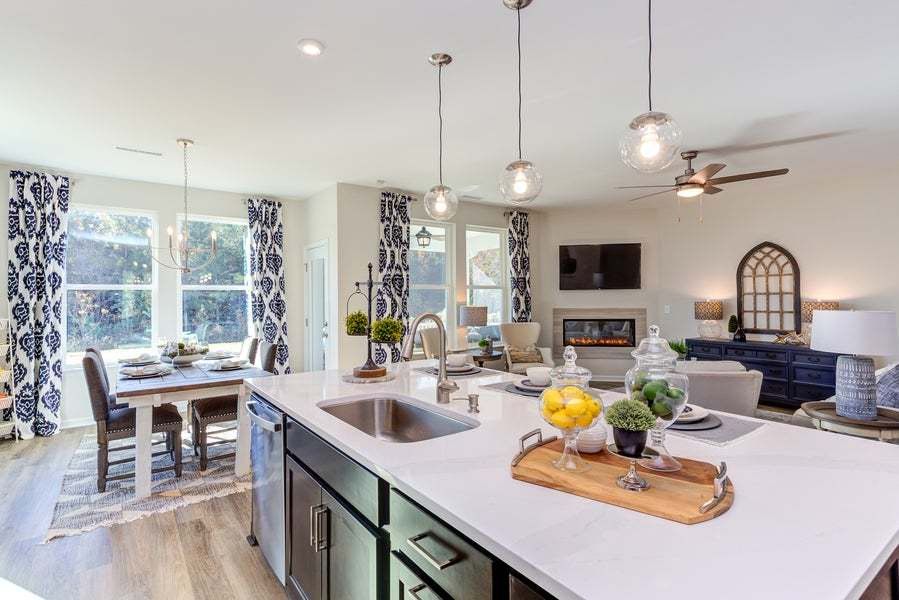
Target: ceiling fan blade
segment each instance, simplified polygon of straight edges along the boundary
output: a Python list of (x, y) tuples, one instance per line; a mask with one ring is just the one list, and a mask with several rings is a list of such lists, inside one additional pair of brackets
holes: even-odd
[(675, 188), (671, 187), (668, 189), (657, 192), (655, 192), (637, 197), (630, 199), (629, 202), (631, 202), (650, 197), (662, 194), (673, 191)]
[(752, 143), (738, 143), (701, 149), (697, 152), (712, 154), (732, 154), (742, 152), (748, 152), (798, 144), (823, 140), (850, 134), (858, 132), (858, 130), (853, 129), (849, 130), (842, 130), (795, 137)]
[(695, 183), (704, 184), (709, 179), (727, 166), (725, 164), (717, 163), (712, 163), (703, 168), (690, 177), (688, 181), (690, 183)]
[(673, 189), (674, 186), (670, 185), (654, 185), (632, 186), (618, 186), (613, 189), (633, 189), (666, 188)]
[(708, 180), (705, 184), (715, 186), (722, 184), (747, 180), (783, 175), (788, 173), (790, 169), (781, 169), (755, 172), (717, 178)]
[(704, 194), (715, 194), (720, 192), (724, 190), (723, 189), (712, 185), (706, 184), (703, 189)]

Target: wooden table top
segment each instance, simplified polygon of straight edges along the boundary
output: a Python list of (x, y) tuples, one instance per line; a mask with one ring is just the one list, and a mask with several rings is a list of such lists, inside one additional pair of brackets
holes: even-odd
[(256, 367), (252, 367), (228, 371), (218, 371), (210, 370), (207, 365), (195, 364), (177, 367), (168, 375), (141, 379), (125, 379), (120, 376), (117, 382), (115, 393), (118, 398), (122, 398), (200, 389), (237, 385), (250, 378), (259, 378), (272, 376), (272, 374)]

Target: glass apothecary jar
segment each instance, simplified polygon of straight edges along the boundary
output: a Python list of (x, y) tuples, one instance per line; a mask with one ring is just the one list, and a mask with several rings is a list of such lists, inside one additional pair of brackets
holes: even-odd
[(595, 425), (602, 412), (601, 399), (590, 390), (589, 385), (592, 374), (589, 370), (576, 365), (577, 355), (573, 347), (567, 346), (564, 353), (565, 364), (555, 368), (550, 372), (551, 384), (540, 396), (540, 412), (545, 421), (560, 431), (564, 442), (564, 450), (561, 456), (553, 463), (556, 468), (567, 471), (584, 471), (588, 466), (580, 457), (577, 450), (577, 437), (580, 432)]
[(687, 376), (675, 371), (678, 353), (671, 349), (667, 341), (660, 336), (660, 328), (653, 324), (649, 329), (649, 335), (641, 341), (637, 349), (631, 353), (637, 363), (626, 373), (625, 380), (626, 393), (629, 397), (646, 403), (657, 419), (650, 436), (651, 455), (640, 461), (641, 466), (660, 471), (678, 471), (682, 465), (669, 453), (664, 444), (665, 430), (673, 424), (682, 413), (687, 403), (689, 383)]

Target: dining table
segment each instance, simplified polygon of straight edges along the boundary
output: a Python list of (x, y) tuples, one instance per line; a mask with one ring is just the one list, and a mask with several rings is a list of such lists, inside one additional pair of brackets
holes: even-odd
[(231, 370), (214, 370), (215, 361), (199, 361), (192, 364), (175, 366), (166, 375), (137, 379), (127, 378), (120, 371), (116, 387), (116, 399), (135, 409), (135, 498), (148, 497), (152, 492), (152, 453), (151, 448), (152, 426), (152, 408), (163, 404), (236, 394), (238, 398), (238, 412), (234, 471), (238, 477), (250, 471), (249, 442), (249, 419), (244, 407), (249, 390), (244, 383), (245, 379), (269, 377), (273, 374), (254, 366)]

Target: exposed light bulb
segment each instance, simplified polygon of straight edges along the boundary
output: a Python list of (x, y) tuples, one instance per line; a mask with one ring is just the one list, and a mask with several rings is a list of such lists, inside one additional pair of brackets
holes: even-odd
[(654, 125), (649, 125), (641, 137), (640, 146), (640, 153), (644, 158), (651, 159), (658, 155), (661, 146), (657, 129)]
[(441, 191), (436, 196), (434, 204), (434, 208), (435, 212), (442, 215), (446, 212), (447, 208), (447, 204), (446, 200), (445, 193)]
[(168, 226), (166, 230), (169, 237), (173, 236), (174, 232), (174, 231), (172, 226)]
[(523, 195), (527, 192), (528, 188), (528, 181), (526, 176), (523, 170), (518, 170), (516, 173), (513, 184), (513, 191), (517, 194)]
[(442, 221), (450, 219), (456, 214), (458, 203), (458, 199), (455, 193), (449, 186), (438, 185), (433, 187), (425, 196), (424, 201), (424, 206), (427, 213), (433, 219)]
[(500, 181), (500, 192), (506, 200), (515, 204), (523, 204), (534, 200), (540, 193), (542, 189), (542, 176), (537, 172), (532, 163), (523, 160), (519, 160), (509, 164), (506, 168)]

